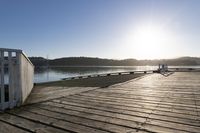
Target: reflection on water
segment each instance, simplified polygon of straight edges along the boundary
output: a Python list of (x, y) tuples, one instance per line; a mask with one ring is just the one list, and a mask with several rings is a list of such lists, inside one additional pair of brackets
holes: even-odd
[(37, 83), (41, 82), (54, 81), (59, 80), (62, 78), (64, 78), (78, 76), (97, 74), (107, 73), (120, 72), (132, 71), (139, 70), (153, 70), (157, 69), (157, 66), (102, 66), (100, 67), (62, 67), (48, 68), (50, 69), (44, 68), (36, 68), (35, 73), (35, 82)]

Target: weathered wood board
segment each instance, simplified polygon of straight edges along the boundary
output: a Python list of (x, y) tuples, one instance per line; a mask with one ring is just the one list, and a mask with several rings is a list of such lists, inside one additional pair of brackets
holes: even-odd
[[(157, 74), (153, 74), (118, 84), (105, 88), (68, 88), (70, 93), (63, 88), (54, 88), (56, 89), (47, 88), (48, 92), (42, 96), (47, 96), (46, 100), (36, 100), (31, 104), (12, 110), (0, 114), (0, 133), (6, 133), (11, 132), (24, 133), (29, 132), (62, 133), (66, 132), (93, 133), (148, 133), (156, 132), (161, 133), (200, 133), (200, 72), (177, 72), (167, 77)], [(32, 92), (36, 94), (40, 94), (36, 92)]]

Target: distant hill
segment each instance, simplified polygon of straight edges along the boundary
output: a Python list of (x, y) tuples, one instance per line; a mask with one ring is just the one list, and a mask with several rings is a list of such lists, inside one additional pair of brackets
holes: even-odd
[(56, 59), (48, 60), (42, 57), (29, 57), (29, 58), (36, 67), (45, 66), (47, 66), (47, 64), (50, 66), (136, 66), (151, 65), (166, 64), (176, 66), (189, 66), (194, 65), (192, 66), (199, 65), (200, 65), (200, 58), (196, 57), (184, 57), (173, 59), (169, 59), (151, 60), (145, 60), (127, 59), (122, 60), (104, 59), (100, 58), (82, 57), (72, 57), (60, 58)]
[(46, 65), (48, 62), (48, 60), (42, 57), (29, 57), (29, 58), (34, 65), (35, 66), (46, 66)]

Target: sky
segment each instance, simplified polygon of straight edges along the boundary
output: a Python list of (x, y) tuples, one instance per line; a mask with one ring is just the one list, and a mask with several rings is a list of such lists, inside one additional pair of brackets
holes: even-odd
[(77, 57), (81, 56), (107, 58), (112, 59), (124, 59), (128, 58), (145, 59), (177, 58), (183, 56), (191, 56), (200, 57), (200, 1), (198, 0), (0, 0), (0, 48), (6, 48), (21, 49), (29, 56), (39, 56), (51, 58), (51, 59), (63, 57)]

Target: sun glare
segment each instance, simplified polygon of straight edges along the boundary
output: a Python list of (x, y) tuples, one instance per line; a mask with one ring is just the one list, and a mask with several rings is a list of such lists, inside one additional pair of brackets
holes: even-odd
[(168, 41), (168, 37), (164, 30), (160, 27), (156, 26), (149, 25), (151, 26), (147, 26), (137, 27), (132, 34), (129, 34), (128, 40), (127, 38), (128, 43), (127, 47), (132, 50), (132, 57), (139, 59), (153, 59), (160, 58), (165, 53), (163, 53), (167, 47), (166, 41), (167, 43)]

